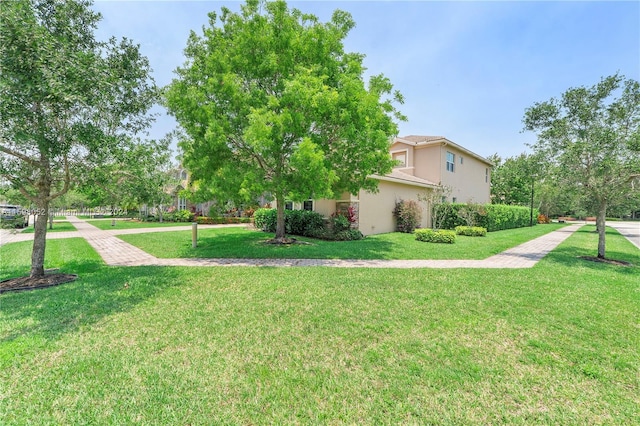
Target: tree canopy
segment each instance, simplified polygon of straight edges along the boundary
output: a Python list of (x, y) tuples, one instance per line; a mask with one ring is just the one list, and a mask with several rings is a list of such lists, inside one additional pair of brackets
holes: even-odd
[(572, 188), (582, 199), (586, 207), (597, 215), (597, 223), (599, 234), (598, 257), (605, 258), (605, 220), (608, 207), (629, 196), (639, 186), (633, 182), (640, 177), (640, 83), (617, 74), (603, 79), (592, 87), (569, 88), (559, 99), (553, 98), (545, 102), (537, 103), (526, 110), (524, 118), (525, 130), (536, 131), (539, 137), (534, 149), (555, 167), (558, 178), (568, 182)]
[(31, 277), (44, 276), (44, 257), (46, 238), (46, 220), (50, 202), (68, 191), (77, 172), (85, 168), (99, 167), (105, 155), (118, 147), (123, 140), (144, 129), (152, 119), (146, 112), (157, 98), (158, 92), (151, 78), (148, 61), (133, 42), (127, 39), (102, 41), (95, 39), (94, 32), (101, 17), (91, 10), (91, 2), (83, 0), (64, 1), (48, 0), (15, 0), (1, 3), (0, 12), (0, 134), (0, 175), (34, 204), (40, 213), (36, 220), (31, 272)]
[(336, 9), (328, 23), (320, 23), (317, 17), (289, 8), (283, 0), (270, 2), (250, 0), (236, 14), (223, 7), (221, 15), (209, 13), (209, 24), (200, 36), (192, 31), (185, 50), (187, 62), (176, 71), (178, 76), (166, 89), (166, 105), (188, 136), (179, 144), (184, 153), (183, 160), (193, 179), (225, 191), (233, 191), (247, 197), (268, 193), (276, 198), (278, 209), (277, 239), (284, 237), (284, 201), (328, 197), (345, 192), (356, 193), (362, 188), (375, 191), (377, 184), (369, 175), (389, 173), (394, 165), (388, 152), (391, 137), (397, 134), (396, 120), (405, 118), (395, 110), (394, 102), (402, 102), (402, 98), (383, 75), (372, 76), (366, 85), (364, 81), (363, 54), (344, 52), (343, 41), (355, 24), (348, 13)]

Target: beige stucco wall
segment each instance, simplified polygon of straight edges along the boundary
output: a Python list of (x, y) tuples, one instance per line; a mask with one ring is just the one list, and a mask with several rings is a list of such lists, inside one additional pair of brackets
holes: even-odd
[[(490, 166), (474, 157), (463, 152), (449, 145), (441, 147), (440, 157), (441, 171), (441, 184), (452, 189), (449, 199), (450, 202), (455, 198), (457, 202), (463, 203), (472, 202), (483, 204), (490, 202)], [(455, 156), (455, 163), (454, 172), (450, 172), (446, 170), (446, 159), (447, 151), (452, 152)], [(488, 169), (489, 179), (485, 182), (485, 174)], [(463, 162), (459, 161), (462, 157)]]
[[(374, 194), (362, 190), (358, 195), (359, 207), (359, 229), (364, 235), (368, 235), (392, 232), (395, 232), (395, 220), (392, 213), (395, 207), (396, 201), (401, 199), (418, 201), (418, 194), (424, 194), (429, 190), (422, 187), (408, 185), (384, 181), (379, 181), (379, 192)], [(422, 220), (421, 227), (427, 227), (430, 222), (430, 213), (425, 202), (419, 202), (423, 209)]]
[(442, 150), (440, 145), (431, 145), (433, 146), (420, 147), (416, 148), (413, 154), (415, 170), (414, 175), (417, 177), (428, 180), (437, 184), (439, 184), (441, 180), (441, 170), (444, 166), (441, 160), (442, 156)]
[(391, 145), (390, 151), (391, 155), (404, 152), (406, 153), (406, 163), (405, 167), (396, 166), (396, 169), (410, 175), (414, 175), (414, 150), (413, 146), (397, 141)]

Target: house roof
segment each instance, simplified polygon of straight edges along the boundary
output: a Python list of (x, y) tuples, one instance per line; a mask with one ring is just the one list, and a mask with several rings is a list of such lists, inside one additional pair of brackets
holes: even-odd
[(491, 166), (494, 164), (487, 159), (453, 142), (442, 136), (409, 135), (395, 138), (396, 141), (417, 147), (431, 146), (436, 145), (449, 145)]
[(407, 184), (428, 188), (440, 187), (438, 184), (425, 179), (419, 178), (394, 169), (392, 172), (384, 176), (374, 175), (372, 177), (378, 180)]

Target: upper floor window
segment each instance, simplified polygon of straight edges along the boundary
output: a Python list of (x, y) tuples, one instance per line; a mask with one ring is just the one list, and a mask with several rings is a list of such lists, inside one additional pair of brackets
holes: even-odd
[(313, 201), (311, 200), (307, 200), (303, 202), (303, 210), (313, 211)]
[(455, 160), (455, 154), (452, 153), (447, 151), (446, 156), (446, 167), (447, 171), (452, 172), (454, 172)]
[(485, 168), (485, 182), (488, 183), (489, 177), (489, 169), (487, 168)]
[(397, 161), (399, 163), (394, 166), (395, 167), (406, 167), (406, 152), (396, 152), (398, 153), (393, 153), (392, 156), (393, 160)]
[(293, 202), (291, 201), (286, 201), (285, 204), (285, 210), (293, 210)]

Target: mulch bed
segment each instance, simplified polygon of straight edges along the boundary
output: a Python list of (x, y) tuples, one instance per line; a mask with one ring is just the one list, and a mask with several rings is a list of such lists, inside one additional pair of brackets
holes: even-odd
[(578, 258), (585, 260), (600, 263), (604, 263), (612, 265), (621, 266), (633, 266), (633, 264), (629, 262), (612, 259), (601, 258), (594, 256), (581, 256)]
[(50, 287), (74, 281), (79, 277), (75, 274), (49, 273), (41, 277), (37, 278), (25, 277), (21, 277), (0, 281), (0, 293), (11, 291), (30, 290)]
[(272, 239), (266, 240), (262, 242), (263, 244), (274, 245), (291, 245), (295, 244), (304, 245), (311, 245), (311, 243), (303, 241), (300, 241), (294, 238), (274, 239), (276, 238)]

